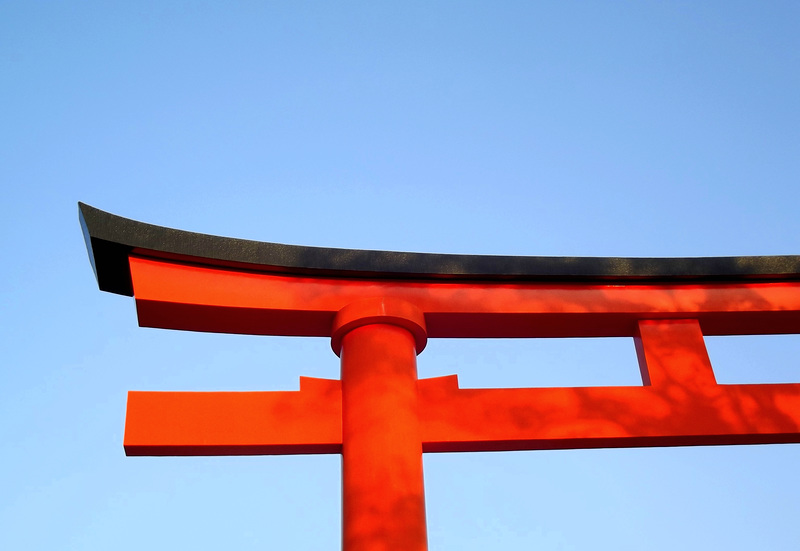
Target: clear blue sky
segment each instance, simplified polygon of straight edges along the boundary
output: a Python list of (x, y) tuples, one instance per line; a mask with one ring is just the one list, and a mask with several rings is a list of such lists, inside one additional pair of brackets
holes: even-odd
[[(3, 192), (0, 351), (0, 548), (9, 550), (336, 549), (340, 548), (340, 457), (125, 458), (121, 447), (127, 390), (275, 390), (296, 388), (299, 375), (338, 378), (338, 364), (326, 340), (194, 334), (138, 328), (132, 299), (98, 292), (77, 223), (78, 200), (120, 215), (185, 230), (291, 244), (478, 254), (626, 256), (800, 255), (800, 5), (796, 2), (37, 2), (0, 2), (0, 180)], [(800, 445), (425, 455), (430, 550), (551, 550), (796, 549), (800, 538)], [(458, 373), (464, 386), (557, 386), (637, 384), (637, 366), (629, 339), (537, 341), (432, 341), (418, 360), (421, 377)], [(721, 382), (800, 382), (800, 336), (708, 339), (710, 354)]]

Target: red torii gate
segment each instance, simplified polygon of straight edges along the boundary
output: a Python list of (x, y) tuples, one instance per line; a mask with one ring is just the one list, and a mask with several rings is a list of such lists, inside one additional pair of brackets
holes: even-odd
[[(124, 443), (126, 455), (223, 455), (341, 453), (343, 460), (343, 550), (348, 551), (391, 550), (415, 551), (427, 549), (422, 452), (433, 452), (780, 443), (800, 443), (800, 384), (718, 385), (705, 348), (704, 335), (800, 333), (800, 256), (655, 259), (467, 256), (308, 248), (203, 235), (135, 222), (79, 203), (80, 219), (91, 261), (101, 290), (135, 297), (140, 326), (225, 333), (330, 337), (333, 350), (341, 359), (341, 381), (300, 377), (300, 391), (246, 392), (129, 392)], [(621, 337), (633, 337), (643, 381), (642, 387), (459, 389), (456, 375), (418, 381), (415, 360), (431, 337)]]

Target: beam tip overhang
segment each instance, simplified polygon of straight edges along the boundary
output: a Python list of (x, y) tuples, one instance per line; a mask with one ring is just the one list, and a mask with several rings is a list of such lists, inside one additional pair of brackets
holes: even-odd
[(665, 282), (680, 283), (709, 281), (800, 280), (800, 255), (678, 258), (551, 257), (460, 255), (325, 248), (287, 245), (208, 235), (162, 227), (120, 217), (79, 202), (79, 217), (91, 263), (101, 290), (128, 296), (133, 296), (128, 256), (135, 254), (215, 266), (224, 266), (266, 272), (346, 278), (542, 282), (620, 283)]

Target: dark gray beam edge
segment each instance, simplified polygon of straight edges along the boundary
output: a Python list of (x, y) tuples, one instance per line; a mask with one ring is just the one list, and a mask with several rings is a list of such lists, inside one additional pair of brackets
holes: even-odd
[(120, 217), (78, 202), (80, 220), (90, 259), (101, 290), (128, 296), (133, 296), (128, 258), (130, 253), (172, 259), (204, 265), (232, 267), (263, 272), (348, 278), (370, 278), (416, 280), (455, 280), (525, 282), (602, 283), (687, 283), (705, 281), (743, 281), (758, 280), (779, 281), (800, 280), (800, 256), (770, 256), (671, 258), (552, 257), (459, 255), (304, 247), (215, 236), (165, 228)]

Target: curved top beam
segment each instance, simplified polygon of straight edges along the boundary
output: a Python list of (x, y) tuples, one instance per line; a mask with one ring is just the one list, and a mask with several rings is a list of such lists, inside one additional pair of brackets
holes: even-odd
[(122, 295), (133, 296), (128, 255), (133, 254), (173, 259), (179, 261), (260, 271), (344, 278), (366, 278), (427, 280), (436, 279), (480, 281), (545, 281), (593, 283), (684, 282), (762, 280), (776, 281), (800, 279), (800, 256), (764, 256), (677, 258), (549, 257), (468, 255), (397, 252), (296, 246), (215, 236), (172, 229), (131, 220), (79, 203), (79, 216), (88, 252), (100, 289)]

